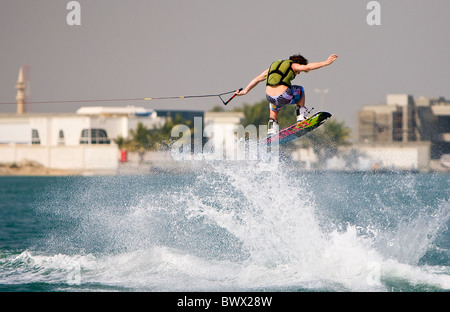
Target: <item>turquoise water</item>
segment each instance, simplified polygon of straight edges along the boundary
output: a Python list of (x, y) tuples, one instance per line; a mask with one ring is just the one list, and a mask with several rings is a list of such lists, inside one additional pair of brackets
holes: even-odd
[(139, 176), (64, 177), (0, 177), (0, 291), (273, 291), (277, 292), (322, 291), (448, 291), (450, 287), (450, 210), (449, 195), (450, 175), (443, 174), (395, 173), (376, 174), (360, 173), (303, 173), (283, 164), (269, 171), (259, 165), (221, 162), (212, 169), (200, 168), (196, 171), (176, 174), (163, 173)]

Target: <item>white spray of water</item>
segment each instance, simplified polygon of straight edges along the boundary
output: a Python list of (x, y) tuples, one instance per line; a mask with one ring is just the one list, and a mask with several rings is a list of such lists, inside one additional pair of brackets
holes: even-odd
[(273, 290), (278, 291), (294, 291), (302, 289), (369, 291), (389, 290), (389, 280), (402, 279), (413, 285), (418, 284), (436, 285), (437, 289), (450, 289), (450, 277), (447, 268), (419, 267), (416, 262), (424, 253), (429, 242), (420, 243), (420, 251), (413, 249), (424, 235), (431, 242), (439, 232), (430, 230), (443, 224), (448, 218), (449, 205), (445, 201), (433, 216), (422, 216), (398, 226), (396, 231), (372, 231), (370, 235), (362, 235), (357, 225), (348, 225), (343, 230), (318, 219), (321, 214), (317, 198), (320, 194), (313, 192), (305, 179), (292, 177), (283, 166), (269, 167), (256, 163), (220, 162), (197, 176), (194, 182), (167, 193), (147, 194), (126, 208), (115, 211), (104, 209), (92, 209), (84, 213), (76, 213), (80, 223), (78, 230), (63, 241), (70, 244), (70, 240), (81, 234), (79, 241), (89, 240), (106, 242), (114, 250), (95, 254), (55, 255), (40, 255), (27, 251), (16, 257), (7, 257), (1, 260), (19, 269), (23, 274), (0, 277), (6, 284), (21, 281), (90, 285), (101, 285), (129, 289), (161, 291)]
[[(282, 166), (263, 171), (257, 166), (247, 166), (228, 164), (222, 167), (216, 167), (216, 171), (228, 177), (227, 182), (240, 192), (246, 200), (243, 206), (226, 211), (210, 205), (199, 205), (199, 198), (190, 208), (190, 212), (200, 215), (226, 229), (242, 241), (245, 249), (251, 254), (245, 265), (246, 276), (239, 281), (247, 287), (310, 287), (357, 290), (384, 290), (383, 279), (390, 278), (396, 270), (396, 262), (404, 273), (406, 267), (414, 265), (409, 272), (413, 281), (418, 276), (429, 282), (433, 279), (416, 267), (417, 262), (424, 254), (430, 242), (436, 238), (438, 231), (430, 232), (442, 226), (450, 217), (447, 203), (432, 216), (422, 215), (407, 223), (400, 223), (398, 230), (380, 235), (361, 235), (357, 225), (348, 225), (345, 230), (326, 231), (319, 221), (315, 196), (321, 194), (313, 194), (308, 189), (308, 184), (300, 179), (289, 178)], [(447, 290), (450, 280), (448, 276), (441, 277), (435, 281)], [(382, 243), (388, 235), (390, 244), (396, 239), (398, 246), (387, 250)], [(216, 199), (225, 203), (230, 194), (222, 193)], [(419, 240), (421, 250), (417, 250)]]

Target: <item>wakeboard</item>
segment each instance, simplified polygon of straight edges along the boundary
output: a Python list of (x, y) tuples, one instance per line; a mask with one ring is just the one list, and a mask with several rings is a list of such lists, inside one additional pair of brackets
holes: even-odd
[(263, 144), (271, 145), (275, 145), (277, 144), (281, 145), (301, 137), (315, 129), (324, 123), (326, 119), (330, 118), (332, 115), (327, 112), (318, 112), (308, 118), (298, 122), (282, 130), (275, 134), (261, 140)]

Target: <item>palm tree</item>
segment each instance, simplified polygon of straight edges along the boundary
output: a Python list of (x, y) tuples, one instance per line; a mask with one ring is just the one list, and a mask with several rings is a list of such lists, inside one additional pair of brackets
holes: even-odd
[(171, 136), (173, 128), (177, 125), (185, 125), (189, 127), (193, 136), (193, 130), (191, 126), (192, 122), (183, 118), (180, 113), (176, 113), (173, 119), (169, 118), (164, 125), (160, 128), (155, 128), (150, 131), (153, 149), (159, 150), (167, 147), (170, 145), (172, 137)]
[(159, 128), (148, 129), (143, 123), (139, 122), (135, 130), (131, 129), (129, 131), (129, 138), (124, 138), (120, 135), (113, 141), (118, 145), (119, 149), (128, 149), (132, 152), (136, 152), (139, 157), (139, 163), (142, 164), (145, 153), (151, 150), (160, 150), (169, 145), (171, 138), (171, 131), (175, 125), (182, 124), (190, 126), (192, 122), (184, 120), (180, 114), (176, 114), (172, 121), (170, 117), (163, 126)]
[(245, 127), (249, 125), (256, 125), (254, 126), (262, 125), (266, 125), (268, 121), (269, 112), (268, 111), (268, 106), (267, 101), (263, 100), (263, 101), (258, 102), (253, 105), (251, 105), (244, 103), (243, 105), (243, 109), (244, 117), (243, 126)]
[(150, 133), (146, 126), (145, 127), (140, 121), (137, 125), (136, 130), (129, 129), (129, 133), (131, 137), (131, 141), (129, 145), (131, 152), (137, 152), (139, 156), (139, 163), (143, 164), (143, 159), (145, 152), (149, 150), (153, 147), (154, 143), (151, 139)]
[[(261, 125), (267, 125), (269, 120), (269, 104), (265, 99), (252, 105), (246, 104), (243, 105), (244, 120), (243, 125), (244, 127), (248, 125), (252, 124), (256, 126)], [(287, 106), (280, 111), (278, 117), (278, 122), (281, 128), (283, 128), (293, 124), (296, 120), (296, 117), (293, 104), (289, 106)]]
[(130, 140), (124, 138), (120, 135), (115, 139), (112, 140), (118, 145), (119, 150), (122, 150), (127, 148), (127, 146), (130, 142)]
[(338, 122), (337, 119), (332, 119), (324, 125), (324, 131), (325, 133), (328, 137), (331, 143), (336, 146), (346, 146), (350, 145), (351, 129), (347, 127), (346, 127), (344, 122)]
[(318, 155), (320, 164), (324, 164), (326, 159), (331, 158), (338, 153), (338, 147), (342, 146), (346, 146), (350, 145), (351, 129), (345, 126), (345, 122), (339, 122), (333, 118), (324, 123), (321, 127), (309, 133), (307, 136), (304, 137), (300, 144), (304, 147), (312, 147), (315, 153)]

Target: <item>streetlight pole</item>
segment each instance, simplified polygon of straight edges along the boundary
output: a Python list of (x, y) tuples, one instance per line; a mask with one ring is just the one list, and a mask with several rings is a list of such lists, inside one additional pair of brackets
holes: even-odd
[(316, 89), (318, 88), (314, 89), (314, 92), (320, 94), (321, 96), (321, 105), (323, 108), (324, 104), (324, 96), (329, 93), (329, 89)]

